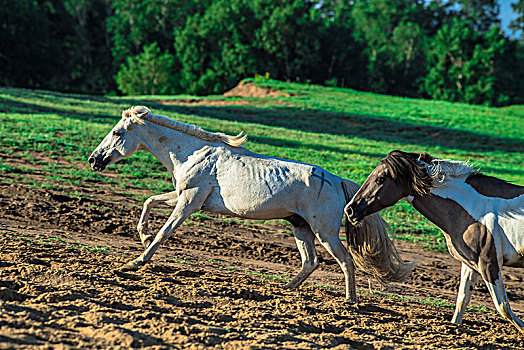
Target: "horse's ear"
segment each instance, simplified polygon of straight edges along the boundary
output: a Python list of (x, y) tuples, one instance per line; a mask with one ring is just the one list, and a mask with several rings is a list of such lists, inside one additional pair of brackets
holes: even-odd
[(419, 154), (418, 159), (424, 162), (429, 164), (435, 158), (430, 155), (430, 154), (426, 152), (424, 153)]

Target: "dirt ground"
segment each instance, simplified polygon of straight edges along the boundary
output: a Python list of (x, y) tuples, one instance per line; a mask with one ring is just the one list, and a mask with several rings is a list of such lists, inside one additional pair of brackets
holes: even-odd
[[(410, 279), (402, 284), (391, 284), (386, 291), (361, 273), (357, 274), (359, 303), (355, 305), (344, 302), (343, 276), (333, 259), (320, 247), (321, 265), (304, 285), (294, 292), (282, 289), (285, 282), (282, 277), (292, 277), (300, 267), (299, 254), (288, 228), (244, 221), (231, 222), (218, 215), (191, 218), (156, 253), (151, 263), (134, 273), (119, 272), (119, 267), (142, 252), (135, 230), (142, 204), (106, 185), (92, 182), (80, 187), (65, 187), (63, 192), (34, 188), (12, 179), (32, 178), (43, 182), (46, 175), (34, 170), (31, 174), (19, 173), (0, 179), (0, 349), (132, 348), (177, 349), (227, 348), (252, 349), (272, 348), (287, 349), (332, 348), (341, 349), (458, 348), (511, 349), (524, 348), (524, 339), (511, 325), (495, 312), (488, 293), (480, 282), (476, 284), (472, 304), (476, 309), (467, 311), (463, 326), (450, 324), (453, 308), (442, 304), (454, 303), (460, 272), (460, 265), (447, 254), (429, 252), (412, 243), (397, 242), (403, 257), (410, 261), (417, 258), (417, 264)], [(511, 306), (520, 318), (524, 317), (524, 270), (504, 268)], [(167, 217), (165, 209), (153, 213), (151, 227), (159, 228)], [(0, 153), (7, 164), (24, 162)], [(69, 195), (63, 193), (79, 193), (90, 199)], [(109, 170), (106, 176), (116, 175)]]

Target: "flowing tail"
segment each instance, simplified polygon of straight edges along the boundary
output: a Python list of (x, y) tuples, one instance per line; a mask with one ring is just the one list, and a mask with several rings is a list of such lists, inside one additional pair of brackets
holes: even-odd
[[(399, 282), (405, 280), (409, 275), (413, 267), (414, 263), (407, 263), (402, 260), (393, 242), (388, 235), (388, 225), (377, 212), (364, 218), (363, 222), (359, 226), (354, 226), (345, 218), (345, 227), (348, 249), (353, 259), (355, 266), (370, 274), (382, 283), (386, 284), (389, 282)], [(343, 180), (342, 185), (345, 197), (345, 202), (348, 203), (359, 188), (357, 184), (347, 180)]]

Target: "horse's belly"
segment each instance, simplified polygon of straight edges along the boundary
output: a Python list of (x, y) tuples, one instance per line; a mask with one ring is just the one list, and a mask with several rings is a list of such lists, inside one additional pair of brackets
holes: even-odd
[(228, 215), (251, 219), (265, 219), (284, 218), (294, 213), (291, 208), (290, 204), (287, 199), (277, 196), (273, 197), (263, 196), (253, 196), (247, 193), (243, 194), (238, 193), (233, 196), (223, 196), (218, 190), (212, 192), (202, 206), (202, 210)]

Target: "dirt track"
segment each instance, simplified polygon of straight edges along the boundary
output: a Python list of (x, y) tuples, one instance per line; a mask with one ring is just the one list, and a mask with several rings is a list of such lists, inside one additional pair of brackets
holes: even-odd
[[(92, 199), (82, 199), (42, 189), (33, 189), (18, 183), (10, 184), (1, 180), (0, 188), (0, 348), (114, 348), (118, 347), (187, 348), (352, 348), (524, 348), (524, 338), (495, 312), (486, 289), (478, 282), (471, 303), (486, 311), (468, 310), (462, 328), (450, 323), (452, 307), (428, 305), (437, 298), (453, 304), (459, 280), (459, 264), (448, 255), (424, 251), (413, 244), (398, 242), (402, 255), (408, 260), (419, 259), (410, 281), (402, 284), (391, 285), (387, 291), (375, 291), (381, 287), (372, 281), (373, 294), (369, 292), (368, 278), (359, 272), (357, 281), (360, 303), (353, 305), (344, 302), (342, 286), (343, 277), (336, 263), (319, 247), (321, 265), (304, 286), (295, 291), (284, 291), (282, 276), (291, 276), (299, 270), (299, 254), (287, 228), (245, 222), (229, 223), (216, 216), (190, 219), (158, 252), (151, 263), (136, 273), (116, 272), (121, 265), (142, 252), (134, 230), (142, 205), (127, 196), (115, 194), (114, 188), (92, 183), (83, 187), (65, 189), (89, 195)], [(512, 308), (520, 317), (524, 318), (524, 270), (504, 269)], [(167, 215), (158, 211), (153, 215), (152, 227), (159, 228)], [(32, 174), (11, 174), (9, 178), (39, 176), (37, 172)], [(7, 163), (20, 161), (5, 158)]]

